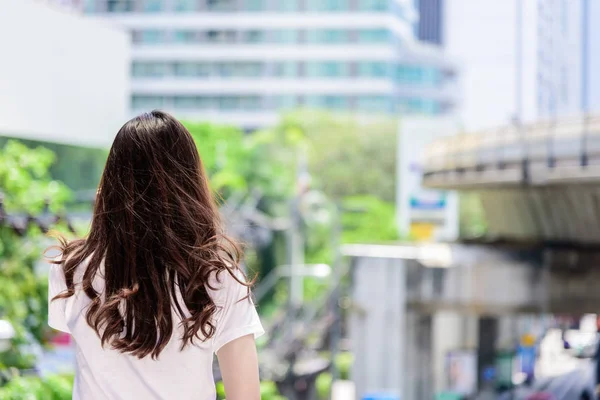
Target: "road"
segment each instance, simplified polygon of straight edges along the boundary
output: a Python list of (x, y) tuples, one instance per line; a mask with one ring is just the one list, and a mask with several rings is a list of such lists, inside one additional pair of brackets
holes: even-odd
[[(568, 373), (559, 376), (541, 379), (534, 383), (531, 388), (521, 388), (517, 390), (513, 398), (515, 400), (525, 400), (534, 393), (544, 392), (552, 395), (554, 400), (580, 400), (582, 395), (586, 390), (589, 394), (593, 394), (594, 380), (594, 365), (591, 361), (587, 361), (576, 369)], [(512, 398), (509, 396), (501, 398), (502, 400)]]
[[(542, 392), (552, 394), (552, 400), (581, 400), (581, 394), (586, 390), (591, 394), (594, 389), (594, 379), (595, 365), (590, 359), (577, 359), (564, 350), (560, 330), (554, 329), (548, 332), (540, 345), (540, 357), (536, 365), (536, 376), (538, 377), (531, 387), (519, 387), (514, 393), (502, 395), (498, 400), (526, 400), (533, 394)], [(477, 398), (482, 400), (499, 398), (495, 395), (487, 394)]]

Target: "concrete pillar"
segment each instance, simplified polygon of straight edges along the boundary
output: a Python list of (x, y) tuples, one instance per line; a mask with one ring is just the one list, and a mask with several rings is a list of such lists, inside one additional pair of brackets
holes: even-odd
[(432, 358), (434, 393), (438, 393), (449, 389), (448, 383), (447, 356), (449, 352), (464, 349), (476, 349), (478, 344), (478, 316), (451, 311), (440, 311), (435, 314), (433, 318), (432, 335)]
[(447, 389), (446, 372), (446, 357), (449, 352), (464, 346), (463, 318), (459, 313), (448, 311), (443, 311), (435, 314), (433, 318), (433, 345), (432, 361), (434, 378), (434, 388), (436, 393)]
[[(407, 335), (415, 334), (407, 325), (406, 302), (406, 280), (405, 261), (396, 259), (372, 258), (357, 258), (354, 266), (352, 280), (353, 311), (350, 318), (350, 336), (355, 359), (352, 371), (352, 378), (356, 386), (356, 395), (359, 400), (366, 393), (385, 391), (401, 394), (412, 368), (411, 364), (406, 363), (406, 350)], [(402, 397), (408, 400), (412, 397)]]
[(432, 399), (434, 395), (432, 383), (434, 379), (432, 335), (433, 331), (433, 318), (429, 315), (425, 315), (412, 311), (408, 311), (406, 322), (406, 342), (405, 349), (406, 353), (404, 390), (402, 399)]

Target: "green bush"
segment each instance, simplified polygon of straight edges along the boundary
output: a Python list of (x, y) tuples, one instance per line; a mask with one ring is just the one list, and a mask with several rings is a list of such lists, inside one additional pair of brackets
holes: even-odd
[(335, 365), (339, 372), (340, 379), (345, 380), (350, 380), (350, 373), (352, 365), (354, 361), (354, 357), (352, 353), (348, 352), (343, 352), (338, 354), (335, 360)]
[(318, 376), (316, 382), (316, 387), (317, 395), (319, 400), (327, 400), (329, 397), (332, 385), (332, 375), (327, 372)]
[(342, 214), (342, 223), (343, 227), (342, 240), (345, 243), (378, 243), (396, 241), (400, 238), (396, 224), (395, 212), (395, 205), (371, 195), (362, 195), (360, 196), (353, 196), (344, 198), (342, 204), (344, 211)]
[[(265, 381), (260, 384), (261, 400), (286, 400), (279, 393), (275, 383), (270, 381)], [(222, 400), (226, 399), (224, 387), (223, 382), (218, 382), (216, 386), (217, 392), (217, 399)], [(1, 397), (0, 400), (4, 400)]]
[(72, 394), (73, 376), (57, 375), (52, 375), (44, 378), (36, 377), (28, 377), (18, 376), (10, 380), (8, 384), (0, 388), (0, 400), (68, 400), (72, 398)]

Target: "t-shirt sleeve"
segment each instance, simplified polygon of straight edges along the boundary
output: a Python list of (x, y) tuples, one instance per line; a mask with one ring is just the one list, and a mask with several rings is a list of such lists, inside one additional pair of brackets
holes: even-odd
[(68, 333), (70, 333), (66, 320), (66, 305), (67, 299), (61, 299), (51, 300), (57, 295), (67, 290), (64, 274), (62, 267), (63, 266), (52, 264), (50, 268), (48, 280), (48, 325), (53, 328)]
[[(215, 316), (216, 331), (213, 341), (213, 349), (215, 353), (226, 344), (241, 337), (252, 334), (256, 338), (264, 334), (264, 330), (252, 299), (248, 295), (248, 288), (238, 282), (226, 270), (220, 274), (219, 278), (221, 282), (217, 285), (218, 289), (215, 296), (215, 302), (217, 309)], [(243, 274), (237, 273), (238, 279), (243, 280)]]

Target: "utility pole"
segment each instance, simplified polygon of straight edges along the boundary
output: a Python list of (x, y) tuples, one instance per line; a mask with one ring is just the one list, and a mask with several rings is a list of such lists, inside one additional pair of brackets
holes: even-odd
[(305, 263), (305, 248), (303, 232), (302, 200), (310, 185), (310, 176), (308, 170), (306, 148), (301, 145), (297, 159), (296, 176), (296, 193), (292, 202), (291, 213), (292, 226), (290, 232), (290, 263), (291, 267), (290, 286), (290, 301), (293, 309), (297, 309), (303, 304), (304, 280), (302, 269)]

